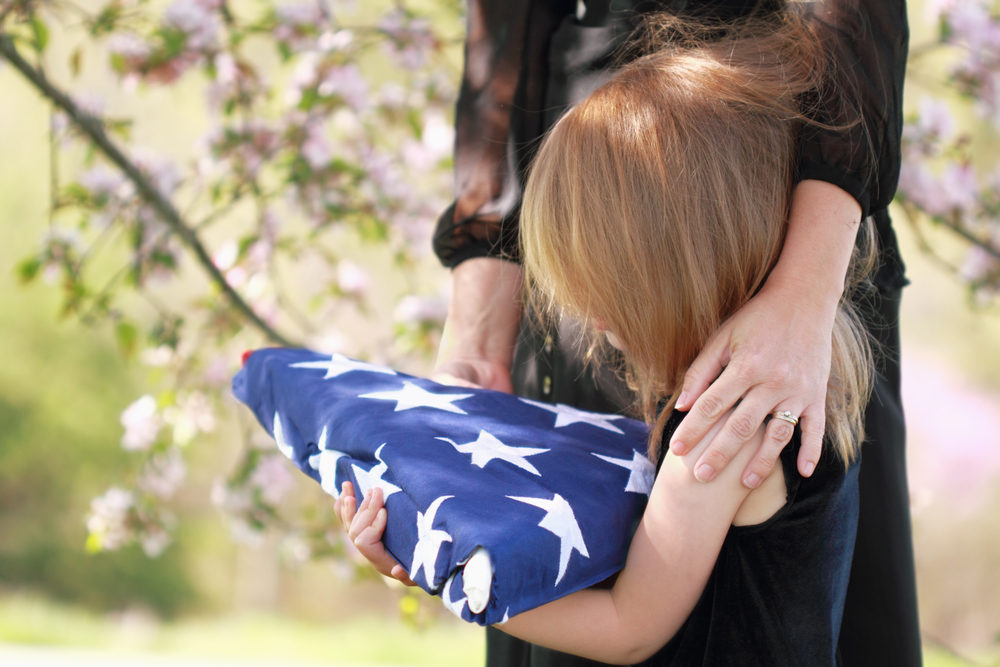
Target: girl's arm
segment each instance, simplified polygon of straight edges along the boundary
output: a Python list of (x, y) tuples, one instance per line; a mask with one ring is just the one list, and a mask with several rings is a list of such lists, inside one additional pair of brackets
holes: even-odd
[[(522, 639), (603, 662), (628, 665), (650, 657), (673, 637), (692, 611), (705, 586), (726, 535), (749, 491), (740, 483), (740, 470), (749, 462), (753, 447), (743, 448), (734, 463), (709, 484), (696, 482), (691, 469), (714, 434), (715, 429), (689, 453), (682, 457), (668, 453), (654, 485), (647, 508), (632, 541), (625, 566), (610, 589), (588, 588), (514, 617), (498, 628)], [(778, 507), (785, 501), (782, 484)], [(762, 441), (763, 428), (753, 438)]]
[[(653, 654), (675, 634), (695, 605), (709, 577), (726, 534), (749, 492), (740, 482), (739, 474), (756, 447), (743, 448), (734, 463), (709, 484), (696, 482), (690, 470), (714, 434), (714, 430), (685, 457), (667, 454), (652, 490), (647, 508), (630, 546), (626, 564), (611, 589), (586, 589), (520, 614), (496, 627), (510, 634), (538, 644), (604, 662), (624, 664), (635, 663)], [(358, 550), (384, 573), (402, 579), (403, 571), (385, 551), (380, 540), (387, 518), (377, 489), (353, 512), (353, 496), (341, 503), (342, 517)], [(773, 496), (764, 504), (775, 510), (785, 502), (783, 484), (767, 485), (766, 492)], [(754, 437), (759, 443), (765, 435), (762, 427)]]

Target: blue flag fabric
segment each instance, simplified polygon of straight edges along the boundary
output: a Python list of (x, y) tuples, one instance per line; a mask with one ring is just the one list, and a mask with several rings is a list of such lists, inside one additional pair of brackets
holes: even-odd
[[(335, 354), (322, 354), (307, 350), (275, 348), (253, 351), (233, 381), (233, 391), (254, 413), (287, 458), (336, 498), (343, 481), (352, 481), (360, 499), (376, 485), (383, 489), (389, 521), (383, 538), (387, 550), (423, 589), (438, 596), (460, 619), (490, 625), (608, 578), (622, 568), (633, 528), (644, 507), (654, 476), (654, 467), (646, 456), (647, 426), (619, 415), (584, 412), (565, 405), (542, 403), (494, 391), (448, 386)], [(488, 601), (478, 602), (462, 568), (477, 550), (486, 552), (493, 573), (486, 571)]]

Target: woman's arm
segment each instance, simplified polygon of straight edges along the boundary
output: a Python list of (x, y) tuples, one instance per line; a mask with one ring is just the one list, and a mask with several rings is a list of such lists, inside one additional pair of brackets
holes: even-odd
[(521, 314), (522, 270), (519, 265), (495, 258), (480, 257), (466, 260), (452, 270), (452, 286), (448, 314), (439, 351), (433, 379), (445, 383), (477, 386), (507, 392), (512, 392), (510, 371)]
[[(801, 183), (794, 189), (788, 233), (778, 262), (759, 294), (720, 327), (688, 370), (678, 408), (691, 410), (672, 436), (671, 449), (686, 453), (688, 442), (701, 440), (707, 430), (738, 402), (716, 439), (694, 467), (696, 477), (705, 482), (723, 469), (770, 412), (786, 409), (801, 417), (803, 440), (797, 467), (804, 476), (811, 475), (820, 456), (825, 423), (825, 400), (831, 360), (833, 324), (860, 221), (860, 206), (848, 193), (829, 183), (809, 180)], [(743, 474), (744, 485), (754, 489), (768, 474), (793, 432), (792, 425), (782, 420), (770, 420), (764, 442)]]
[[(905, 1), (827, 0), (816, 5), (810, 17), (823, 34), (835, 63), (832, 83), (820, 92), (818, 120), (836, 128), (807, 127), (800, 141), (799, 179), (794, 194), (787, 241), (774, 273), (759, 294), (720, 329), (689, 369), (677, 408), (691, 411), (674, 434), (673, 447), (683, 452), (742, 397), (743, 401), (697, 467), (699, 479), (709, 479), (728, 462), (769, 411), (788, 410), (802, 417), (803, 443), (798, 462), (800, 473), (809, 477), (819, 457), (824, 426), (824, 407), (831, 351), (832, 311), (840, 300), (850, 249), (860, 217), (889, 204), (895, 191), (899, 170), (902, 86), (908, 43), (908, 30)], [(793, 432), (787, 423), (772, 419), (764, 445), (744, 472), (744, 483), (751, 488), (764, 478)]]

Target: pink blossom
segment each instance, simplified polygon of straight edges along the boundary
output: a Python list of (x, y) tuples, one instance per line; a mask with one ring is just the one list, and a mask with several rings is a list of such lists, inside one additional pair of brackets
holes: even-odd
[(942, 188), (939, 181), (930, 171), (926, 165), (917, 160), (904, 160), (901, 169), (898, 189), (900, 194), (908, 199), (931, 216), (943, 215), (949, 211), (947, 197)]
[(1000, 23), (990, 15), (989, 9), (982, 0), (964, 0), (952, 4), (945, 13), (945, 17), (949, 26), (953, 32), (952, 40), (967, 44), (973, 52), (989, 51), (995, 51), (1000, 48)]
[(294, 477), (289, 468), (289, 461), (277, 453), (261, 457), (250, 479), (250, 484), (260, 491), (262, 500), (271, 506), (279, 504), (287, 494), (294, 487)]
[[(980, 246), (974, 245), (967, 251), (966, 256), (959, 270), (959, 274), (966, 282), (973, 283), (983, 281), (994, 275), (1000, 277), (1000, 260), (995, 256)], [(1000, 239), (994, 241), (994, 247), (1000, 247)]]
[(273, 31), (273, 35), (277, 41), (284, 44), (293, 51), (304, 51), (314, 48), (316, 40), (316, 35), (319, 26), (323, 25), (326, 21), (319, 4), (315, 1), (306, 3), (284, 4), (278, 6), (275, 11), (276, 25)]
[(155, 558), (162, 554), (172, 541), (170, 535), (162, 526), (156, 525), (145, 526), (140, 538), (140, 545), (147, 557), (151, 558)]
[(228, 382), (234, 371), (232, 366), (224, 356), (215, 356), (206, 366), (202, 375), (202, 380), (209, 385), (216, 386), (222, 386)]
[(129, 527), (129, 518), (134, 509), (135, 501), (134, 495), (129, 491), (116, 487), (111, 487), (104, 494), (91, 501), (90, 513), (87, 519), (87, 529), (91, 536), (95, 537), (101, 549), (113, 550), (124, 546), (131, 537), (131, 531)]
[(454, 127), (441, 113), (428, 113), (425, 118), (422, 135), (422, 144), (440, 159), (448, 157), (452, 153), (454, 142)]
[(213, 431), (216, 424), (214, 411), (211, 402), (202, 392), (194, 391), (179, 396), (175, 404), (163, 409), (163, 420), (173, 428), (173, 439), (175, 444), (182, 445), (189, 443), (200, 433)]
[(318, 84), (317, 91), (322, 97), (339, 97), (349, 106), (356, 110), (362, 110), (368, 106), (368, 83), (356, 65), (350, 64), (341, 66), (333, 65), (323, 69), (321, 78)]
[(192, 51), (203, 51), (213, 49), (217, 42), (217, 34), (221, 25), (216, 12), (204, 2), (196, 0), (174, 0), (167, 8), (164, 17), (164, 24), (184, 34), (187, 39), (185, 46)]
[(421, 297), (414, 295), (409, 295), (404, 297), (398, 302), (393, 314), (394, 321), (411, 324), (431, 324), (443, 322), (447, 314), (448, 306), (446, 300), (440, 297)]
[[(1000, 406), (996, 398), (977, 388), (938, 361), (925, 355), (905, 356), (902, 391), (904, 408), (907, 417), (908, 465), (912, 489), (916, 492), (924, 491), (931, 500), (970, 510), (987, 499), (1000, 476), (1000, 448), (996, 447), (996, 435), (1000, 430)], [(962, 419), (947, 419), (943, 416), (961, 414)]]
[(149, 179), (154, 187), (164, 196), (169, 198), (179, 186), (181, 181), (180, 171), (175, 163), (142, 149), (134, 151), (134, 160), (136, 165)]
[(77, 179), (78, 183), (84, 188), (90, 192), (91, 197), (100, 202), (105, 202), (114, 197), (129, 196), (131, 192), (131, 184), (127, 182), (121, 172), (103, 165), (98, 165), (80, 174)]
[(429, 24), (425, 19), (408, 17), (402, 10), (394, 10), (383, 16), (378, 25), (390, 38), (386, 43), (392, 56), (405, 69), (414, 70), (418, 69), (426, 64), (427, 54), (435, 45), (435, 40)]
[(922, 145), (920, 146), (925, 155), (936, 151), (941, 142), (951, 137), (955, 130), (955, 121), (947, 104), (943, 101), (928, 97), (923, 97), (919, 104), (916, 122), (904, 126), (904, 137), (907, 141)]
[(127, 407), (120, 415), (120, 421), (125, 430), (121, 443), (124, 449), (131, 451), (143, 451), (148, 449), (156, 440), (163, 421), (159, 414), (156, 400), (150, 395), (146, 394), (142, 396)]
[(306, 136), (301, 146), (300, 151), (301, 155), (312, 168), (316, 170), (322, 169), (328, 165), (332, 158), (332, 150), (329, 143), (323, 134), (323, 127), (315, 123), (311, 123), (305, 127), (306, 132)]
[(335, 32), (331, 32), (327, 31), (320, 35), (317, 45), (321, 51), (327, 52), (344, 50), (353, 43), (354, 35), (352, 31), (347, 29), (343, 29)]
[(370, 278), (367, 272), (359, 265), (349, 260), (343, 260), (338, 263), (337, 272), (337, 283), (340, 290), (346, 295), (354, 297), (362, 297), (366, 293), (370, 286)]
[(978, 194), (979, 188), (974, 170), (971, 164), (959, 164), (955, 163), (949, 165), (943, 170), (941, 178), (941, 187), (944, 193), (947, 208), (952, 211), (969, 213), (975, 209), (978, 203)]
[(213, 262), (219, 270), (224, 272), (232, 267), (237, 259), (238, 247), (236, 241), (232, 239), (227, 239), (216, 251), (211, 258)]
[(139, 477), (138, 486), (144, 491), (162, 499), (168, 499), (174, 495), (186, 476), (187, 470), (183, 459), (177, 449), (172, 449), (167, 453), (154, 456), (147, 461)]
[(109, 38), (107, 47), (110, 53), (121, 57), (129, 69), (136, 67), (141, 64), (144, 64), (151, 54), (151, 49), (148, 43), (138, 36), (132, 33), (115, 33)]

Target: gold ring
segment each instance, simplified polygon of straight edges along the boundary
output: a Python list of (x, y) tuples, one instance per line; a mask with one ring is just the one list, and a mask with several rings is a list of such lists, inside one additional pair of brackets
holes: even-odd
[(799, 417), (795, 415), (789, 410), (783, 410), (772, 413), (772, 416), (776, 419), (788, 422), (793, 426), (797, 425), (799, 421)]

